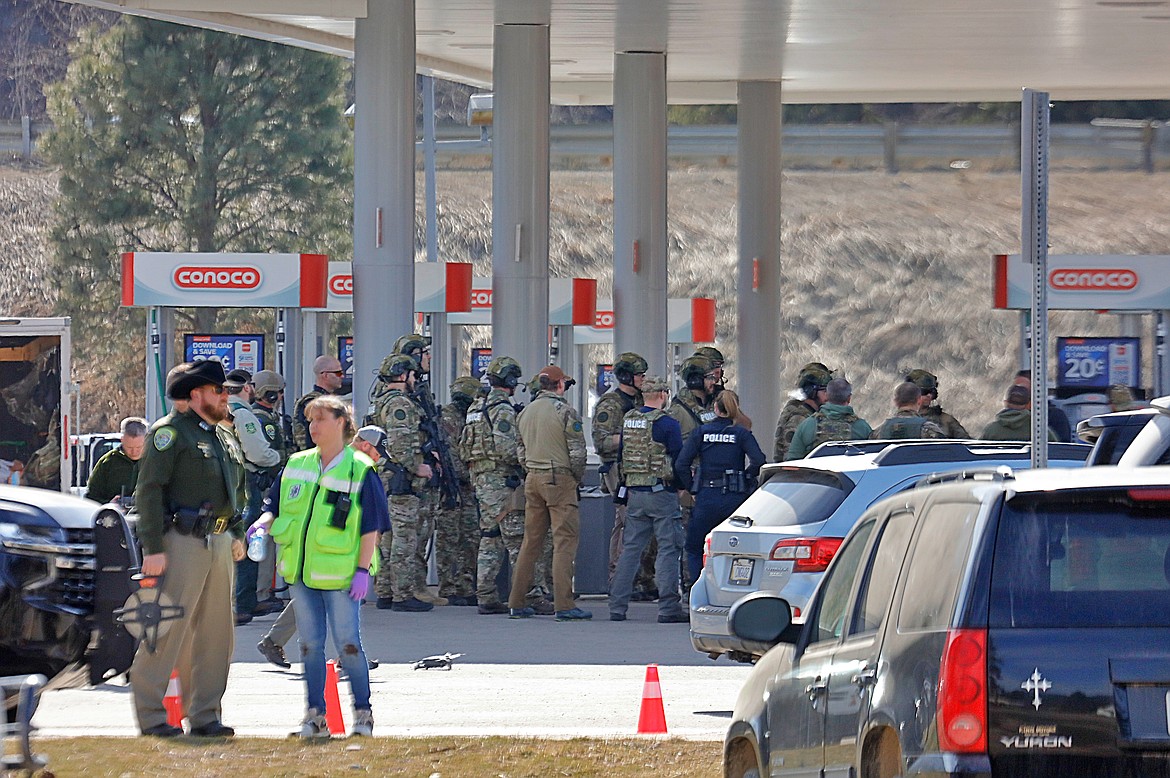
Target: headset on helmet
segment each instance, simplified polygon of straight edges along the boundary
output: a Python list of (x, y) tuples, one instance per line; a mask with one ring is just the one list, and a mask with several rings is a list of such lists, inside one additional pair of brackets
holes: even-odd
[(923, 394), (931, 394), (936, 397), (938, 393), (938, 381), (937, 376), (924, 369), (914, 369), (909, 371), (905, 376), (905, 380), (914, 383), (922, 390)]
[(256, 396), (269, 405), (275, 404), (279, 398), (279, 394), (285, 387), (285, 382), (282, 376), (273, 371), (261, 370), (253, 376), (252, 382)]
[(421, 370), (415, 358), (406, 354), (394, 353), (383, 359), (379, 371), (379, 378), (387, 382), (404, 381), (408, 373), (412, 371), (417, 373)]
[(518, 385), (522, 371), (518, 362), (512, 358), (507, 356), (493, 358), (487, 369), (486, 373), (493, 384), (514, 390)]
[(679, 370), (679, 375), (688, 389), (701, 390), (705, 389), (704, 378), (714, 368), (710, 360), (703, 356), (694, 355), (682, 361)]
[(834, 376), (834, 372), (821, 362), (810, 362), (803, 366), (798, 376), (797, 386), (804, 394), (806, 398), (811, 398), (817, 390), (825, 388), (829, 382)]
[(626, 352), (619, 355), (613, 366), (614, 376), (621, 385), (633, 386), (635, 375), (647, 373), (648, 363), (642, 356), (633, 352)]

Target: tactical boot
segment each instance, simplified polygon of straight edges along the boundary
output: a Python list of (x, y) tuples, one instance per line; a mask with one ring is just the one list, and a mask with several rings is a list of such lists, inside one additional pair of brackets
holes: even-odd
[(449, 604), (449, 599), (444, 597), (432, 594), (427, 588), (415, 593), (414, 597), (419, 600), (426, 603), (437, 606), (445, 606)]
[(529, 603), (528, 607), (532, 608), (535, 614), (543, 616), (552, 615), (555, 613), (555, 607), (553, 603), (546, 599), (542, 599)]
[(478, 613), (481, 615), (499, 615), (508, 614), (510, 609), (506, 604), (499, 602), (493, 603), (482, 603), (478, 605)]
[(658, 623), (689, 623), (689, 615), (686, 611), (674, 614), (659, 615), (657, 619)]
[(429, 603), (421, 601), (414, 597), (400, 601), (394, 601), (391, 610), (401, 612), (424, 612), (431, 611), (434, 606)]

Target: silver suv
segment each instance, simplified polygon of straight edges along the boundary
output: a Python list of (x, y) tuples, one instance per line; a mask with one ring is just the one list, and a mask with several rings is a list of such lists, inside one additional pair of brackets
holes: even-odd
[[(937, 473), (1000, 467), (1028, 468), (1031, 446), (1025, 443), (964, 441), (871, 442), (824, 443), (807, 458), (763, 466), (760, 485), (727, 520), (716, 527), (706, 538), (704, 569), (690, 591), (690, 634), (694, 649), (715, 659), (724, 654), (737, 661), (754, 662), (760, 655), (759, 647), (747, 645), (731, 633), (727, 620), (732, 604), (754, 591), (780, 592), (792, 608), (793, 621), (803, 623), (805, 606), (841, 543), (862, 513), (877, 500), (913, 487), (922, 478)], [(1049, 444), (1049, 462), (1052, 467), (1081, 467), (1091, 449), (1086, 444)]]

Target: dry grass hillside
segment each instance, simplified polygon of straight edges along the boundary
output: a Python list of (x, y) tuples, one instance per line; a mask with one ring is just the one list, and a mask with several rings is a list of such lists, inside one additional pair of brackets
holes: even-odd
[[(893, 385), (905, 369), (923, 365), (941, 376), (942, 402), (975, 433), (993, 416), (1016, 361), (1017, 315), (991, 309), (991, 254), (1019, 250), (1019, 175), (950, 171), (891, 175), (875, 172), (794, 172), (784, 175), (782, 262), (783, 374), (786, 385), (802, 363), (815, 359), (844, 370), (855, 385), (855, 405), (871, 422), (886, 417)], [(1071, 172), (1052, 175), (1049, 234), (1053, 253), (1170, 253), (1170, 192), (1162, 176), (1109, 172)], [(669, 190), (670, 290), (671, 296), (711, 295), (719, 300), (718, 346), (734, 356), (735, 169), (693, 167), (672, 171)], [(0, 169), (0, 244), (6, 272), (0, 275), (0, 314), (69, 315), (56, 304), (47, 263), (46, 231), (56, 183), (51, 171)], [(551, 255), (554, 275), (596, 276), (603, 296), (609, 296), (612, 253), (612, 175), (604, 171), (554, 171), (552, 178)], [(476, 261), (478, 274), (490, 272), (491, 179), (488, 171), (439, 171), (440, 253), (445, 259)], [(141, 380), (103, 387), (104, 380), (86, 383), (86, 395), (109, 397), (107, 405), (82, 410), (97, 425), (141, 409)], [(1054, 312), (1052, 335), (1118, 335), (1117, 317)], [(141, 354), (140, 331), (126, 325), (126, 354)], [(74, 365), (82, 381), (96, 376), (88, 364)], [(769, 438), (771, 422), (760, 420), (761, 437)], [(111, 299), (111, 316), (126, 316)], [(1147, 384), (1152, 351), (1146, 343)]]

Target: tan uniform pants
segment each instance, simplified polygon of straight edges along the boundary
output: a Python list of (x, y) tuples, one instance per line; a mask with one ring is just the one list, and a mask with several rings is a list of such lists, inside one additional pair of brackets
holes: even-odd
[(130, 673), (135, 710), (140, 730), (166, 723), (167, 716), (163, 701), (172, 670), (179, 671), (184, 714), (193, 728), (221, 721), (221, 702), (226, 686), (234, 644), (234, 619), (232, 611), (234, 567), (231, 552), (232, 536), (227, 533), (211, 536), (208, 541), (170, 531), (162, 539), (168, 562), (161, 590), (176, 604), (184, 607), (184, 617), (171, 621), (169, 631), (158, 640), (155, 653), (149, 653), (144, 644), (139, 645)]
[(573, 586), (574, 565), (579, 541), (579, 513), (576, 480), (567, 473), (532, 472), (527, 475), (524, 489), (525, 503), (525, 523), (524, 538), (514, 572), (509, 600), (509, 608), (523, 608), (532, 584), (536, 562), (544, 547), (546, 538), (551, 529), (553, 540), (552, 576), (555, 611), (574, 609)]

